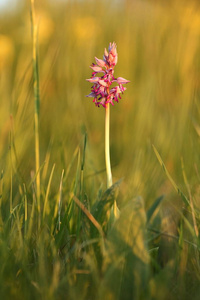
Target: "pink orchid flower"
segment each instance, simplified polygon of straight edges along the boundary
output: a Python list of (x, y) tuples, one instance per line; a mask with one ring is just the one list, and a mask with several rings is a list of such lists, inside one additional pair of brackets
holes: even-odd
[[(121, 98), (120, 94), (124, 92), (127, 89), (122, 85), (131, 82), (121, 77), (115, 78), (113, 74), (114, 74), (114, 68), (118, 60), (118, 56), (116, 48), (116, 43), (109, 43), (108, 52), (105, 48), (103, 59), (99, 59), (95, 57), (96, 63), (95, 65), (94, 63), (90, 66), (93, 71), (91, 78), (86, 80), (94, 84), (91, 89), (91, 93), (86, 97), (90, 97), (94, 98), (93, 101), (98, 107), (101, 105), (105, 108), (108, 103), (114, 105), (113, 101), (117, 102)], [(113, 83), (119, 84), (116, 87), (110, 87)], [(97, 76), (98, 73), (103, 73), (102, 76)]]

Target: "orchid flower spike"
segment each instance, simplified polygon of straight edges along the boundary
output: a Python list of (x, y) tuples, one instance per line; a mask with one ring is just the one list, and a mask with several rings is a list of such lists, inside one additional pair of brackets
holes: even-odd
[[(113, 74), (114, 74), (114, 68), (118, 60), (118, 56), (115, 42), (109, 44), (108, 51), (105, 48), (103, 59), (99, 59), (95, 57), (96, 64), (93, 63), (90, 67), (93, 70), (91, 78), (86, 80), (94, 84), (91, 89), (91, 93), (86, 97), (92, 97), (95, 105), (99, 107), (101, 105), (106, 108), (106, 104), (110, 103), (114, 105), (113, 101), (118, 102), (121, 98), (121, 94), (127, 89), (122, 85), (129, 83), (130, 81), (125, 79), (121, 77), (115, 78)], [(118, 84), (113, 87), (110, 86), (114, 83)], [(100, 73), (100, 75), (97, 74)]]

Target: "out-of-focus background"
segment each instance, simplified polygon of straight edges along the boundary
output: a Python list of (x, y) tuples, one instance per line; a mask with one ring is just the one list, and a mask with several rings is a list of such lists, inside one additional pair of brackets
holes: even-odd
[[(0, 0), (0, 267), (0, 294), (2, 299), (71, 299), (151, 299), (198, 300), (200, 292), (199, 236), (200, 220), (200, 154), (200, 2), (192, 0), (95, 0), (35, 0), (35, 15), (39, 30), (38, 36), (40, 100), (39, 131), (40, 145), (40, 178), (35, 161), (34, 98), (34, 82), (32, 54), (33, 50), (31, 30), (31, 5), (29, 0)], [(115, 68), (115, 76), (130, 80), (121, 100), (111, 107), (111, 157), (113, 182), (123, 178), (116, 198), (117, 183), (107, 191), (104, 152), (104, 121), (105, 109), (96, 107), (90, 98), (85, 97), (90, 93), (91, 84), (85, 80), (91, 76), (90, 65), (95, 61), (94, 57), (102, 58), (105, 49), (113, 41), (117, 43), (118, 62)], [(120, 209), (120, 215), (114, 223), (111, 209), (115, 198)], [(87, 133), (86, 149), (83, 144)]]
[[(107, 1), (99, 0), (43, 1), (35, 0), (36, 18), (39, 25), (39, 66), (41, 99), (40, 114), (40, 139), (41, 165), (45, 160), (49, 160), (49, 169), (55, 162), (58, 174), (69, 165), (74, 151), (78, 144), (82, 142), (84, 131), (89, 135), (86, 153), (86, 171), (89, 183), (93, 182), (96, 186), (105, 181), (105, 172), (90, 176), (104, 169), (104, 109), (95, 107), (91, 98), (84, 97), (90, 92), (91, 85), (85, 79), (91, 76), (90, 66), (95, 56), (102, 58), (104, 50), (113, 41), (117, 43), (118, 63), (115, 68), (116, 77), (120, 76), (131, 80), (120, 102), (111, 107), (111, 157), (114, 181), (124, 177), (121, 190), (122, 197), (127, 199), (140, 194), (148, 204), (161, 194), (166, 194), (169, 199), (176, 199), (176, 195), (159, 165), (152, 148), (152, 143), (156, 146), (172, 176), (182, 187), (183, 179), (181, 167), (182, 156), (186, 172), (195, 194), (198, 179), (199, 159), (199, 141), (198, 137), (200, 125), (199, 105), (200, 89), (200, 8), (198, 1), (173, 1), (117, 0)], [(30, 2), (21, 0), (0, 0), (0, 168), (6, 172), (9, 160), (10, 131), (14, 137), (16, 157), (12, 163), (23, 178), (30, 177), (30, 171), (35, 168), (34, 157), (34, 107), (32, 65), (32, 48), (30, 10)]]

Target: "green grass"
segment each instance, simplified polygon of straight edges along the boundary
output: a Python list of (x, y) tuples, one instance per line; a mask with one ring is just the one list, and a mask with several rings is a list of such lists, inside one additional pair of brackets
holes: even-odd
[[(59, 5), (52, 2), (35, 0), (35, 19), (31, 26), (30, 10), (31, 6), (28, 0), (22, 9), (11, 15), (0, 15), (0, 218), (0, 293), (1, 299), (98, 299), (155, 299), (198, 299), (200, 291), (199, 237), (200, 221), (200, 160), (199, 156), (200, 96), (199, 78), (200, 72), (200, 8), (197, 2), (178, 1), (168, 4), (161, 1), (103, 1), (69, 1)], [(111, 107), (111, 118), (110, 145), (113, 185), (107, 190), (104, 151), (104, 109), (95, 107), (90, 98), (84, 97), (90, 92), (90, 85), (85, 79), (91, 76), (90, 66), (96, 56), (101, 58), (105, 47), (112, 41), (116, 41), (119, 58), (115, 71), (116, 77), (121, 76), (131, 80), (120, 102)], [(115, 200), (120, 210), (120, 216), (113, 224), (109, 214)], [(31, 31), (38, 24), (38, 45), (32, 38)], [(33, 49), (38, 49), (38, 56), (33, 55)]]

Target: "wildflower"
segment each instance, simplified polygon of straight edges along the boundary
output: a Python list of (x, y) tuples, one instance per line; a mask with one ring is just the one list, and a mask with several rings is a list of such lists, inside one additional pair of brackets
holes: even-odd
[[(107, 104), (110, 103), (111, 105), (115, 105), (113, 101), (118, 102), (121, 98), (121, 94), (127, 89), (123, 85), (131, 81), (129, 81), (121, 77), (115, 78), (114, 75), (114, 68), (118, 60), (118, 56), (116, 48), (116, 44), (114, 42), (109, 44), (108, 51), (105, 48), (103, 59), (99, 59), (95, 57), (96, 64), (93, 63), (90, 67), (93, 70), (91, 78), (86, 80), (94, 84), (91, 89), (91, 93), (86, 97), (92, 97), (95, 105), (99, 107), (101, 105), (106, 108)], [(114, 83), (117, 85), (113, 87), (110, 86)]]
[[(114, 42), (109, 44), (108, 51), (105, 48), (103, 59), (99, 59), (95, 57), (96, 64), (93, 63), (90, 67), (93, 70), (91, 78), (86, 80), (93, 84), (91, 92), (87, 97), (92, 97), (95, 104), (98, 108), (101, 104), (105, 109), (105, 159), (107, 179), (107, 188), (110, 188), (112, 185), (112, 177), (110, 157), (110, 104), (114, 106), (114, 102), (118, 102), (121, 98), (121, 94), (127, 89), (123, 85), (129, 82), (129, 81), (121, 77), (115, 78), (114, 75), (114, 68), (118, 60), (118, 56), (116, 48), (116, 44)], [(115, 220), (119, 214), (119, 210), (117, 206), (116, 200), (115, 199), (112, 209), (113, 215)], [(114, 84), (114, 86), (111, 85)]]

